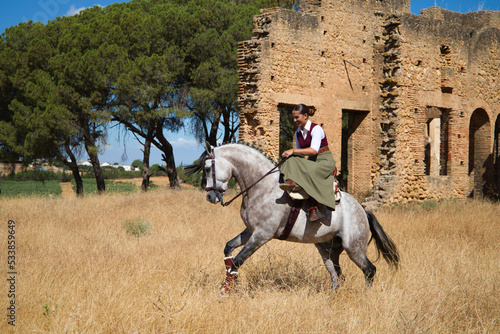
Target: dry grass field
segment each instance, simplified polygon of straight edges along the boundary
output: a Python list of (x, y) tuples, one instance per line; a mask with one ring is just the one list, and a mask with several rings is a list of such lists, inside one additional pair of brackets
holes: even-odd
[[(365, 291), (362, 272), (343, 254), (340, 261), (347, 279), (337, 292), (331, 292), (329, 277), (314, 246), (282, 242), (273, 240), (263, 247), (240, 268), (240, 283), (237, 291), (226, 297), (217, 297), (218, 288), (224, 277), (223, 250), (225, 243), (243, 229), (237, 202), (225, 208), (207, 203), (203, 192), (194, 190), (175, 191), (160, 189), (146, 194), (89, 196), (82, 198), (25, 198), (0, 200), (1, 244), (0, 248), (2, 275), (0, 286), (1, 334), (13, 331), (6, 318), (8, 304), (7, 249), (8, 219), (16, 222), (16, 331), (20, 333), (38, 332), (61, 333), (415, 333), (500, 333), (500, 204), (475, 201), (444, 203), (426, 209), (421, 206), (381, 209), (376, 214), (383, 227), (399, 248), (402, 259), (401, 271), (393, 272), (383, 260), (376, 261), (377, 273), (372, 290)], [(369, 247), (369, 258), (376, 259), (374, 244)]]

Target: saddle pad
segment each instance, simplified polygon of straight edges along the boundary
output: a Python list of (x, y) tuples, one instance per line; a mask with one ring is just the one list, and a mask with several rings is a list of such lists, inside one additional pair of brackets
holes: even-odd
[(335, 199), (336, 203), (340, 202), (341, 196), (341, 194), (338, 181), (337, 182), (336, 178), (333, 184), (333, 188), (335, 196)]

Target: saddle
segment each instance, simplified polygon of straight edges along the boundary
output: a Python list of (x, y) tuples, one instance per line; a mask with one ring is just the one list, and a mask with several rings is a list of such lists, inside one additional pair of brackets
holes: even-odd
[[(310, 198), (310, 196), (301, 188), (297, 189), (299, 190), (295, 190), (287, 191), (290, 197), (295, 200), (304, 200)], [(337, 168), (336, 166), (333, 173), (334, 179), (333, 185), (333, 189), (335, 196), (335, 201), (338, 205), (341, 199), (341, 193), (338, 180), (337, 179)]]
[[(302, 207), (302, 202), (295, 201), (295, 203), (292, 207), (286, 224), (284, 229), (278, 239), (283, 240), (287, 239), (294, 225)], [(304, 200), (310, 198), (310, 197), (302, 188), (298, 187), (298, 190), (291, 190), (287, 192), (292, 199), (297, 200)], [(337, 169), (336, 167), (333, 173), (334, 177), (333, 188), (335, 196), (335, 201), (337, 205), (341, 199), (341, 194), (338, 182), (336, 178), (337, 173)]]

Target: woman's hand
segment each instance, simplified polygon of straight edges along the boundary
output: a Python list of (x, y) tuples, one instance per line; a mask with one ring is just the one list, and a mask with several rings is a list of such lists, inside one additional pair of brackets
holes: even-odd
[(288, 158), (290, 156), (294, 154), (306, 156), (313, 156), (317, 154), (317, 151), (312, 148), (308, 147), (310, 148), (301, 148), (303, 149), (296, 148), (287, 150), (282, 153), (282, 157), (284, 158)]
[(287, 158), (293, 154), (294, 153), (294, 149), (290, 149), (285, 151), (282, 153), (282, 158)]

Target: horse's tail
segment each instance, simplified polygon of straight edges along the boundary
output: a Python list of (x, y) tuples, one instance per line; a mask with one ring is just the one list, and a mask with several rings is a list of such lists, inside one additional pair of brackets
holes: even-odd
[(388, 264), (392, 265), (394, 269), (398, 270), (400, 257), (396, 246), (394, 242), (387, 236), (382, 227), (376, 218), (374, 214), (370, 211), (365, 209), (366, 214), (369, 222), (370, 229), (372, 234), (372, 238), (374, 238), (376, 243), (378, 254), (382, 253), (382, 255)]

